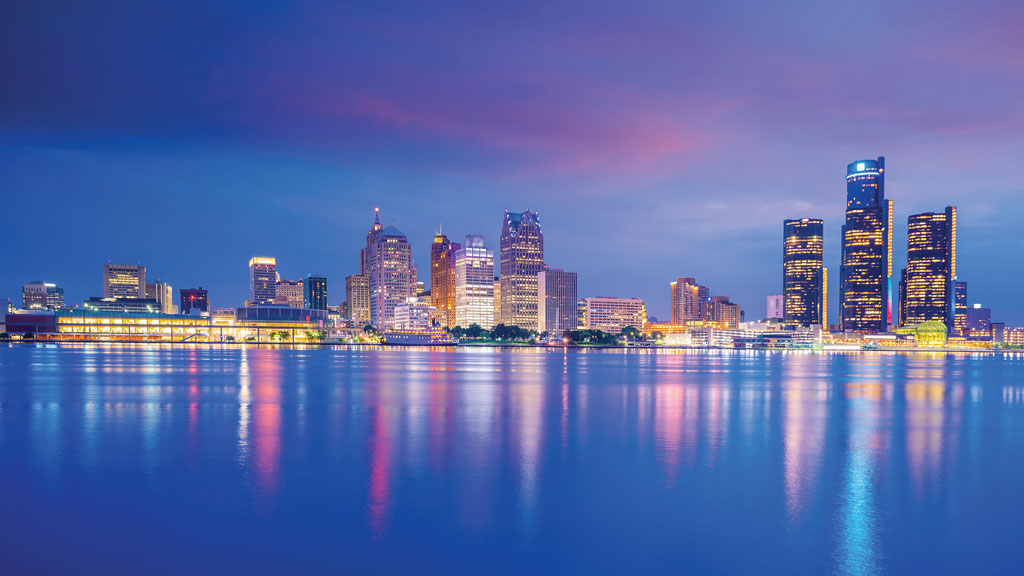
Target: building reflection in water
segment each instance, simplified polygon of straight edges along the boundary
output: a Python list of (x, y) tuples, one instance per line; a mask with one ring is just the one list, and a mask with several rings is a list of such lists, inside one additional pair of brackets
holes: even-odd
[(784, 466), (785, 497), (787, 514), (790, 522), (798, 522), (803, 516), (806, 508), (813, 497), (822, 468), (826, 438), (830, 386), (827, 380), (816, 372), (819, 360), (816, 356), (802, 355), (790, 355), (787, 359), (782, 394), (783, 404)]
[(269, 505), (276, 496), (280, 480), (281, 435), (282, 419), (282, 397), (281, 362), (286, 357), (273, 350), (257, 350), (253, 355), (253, 367), (255, 371), (252, 381), (253, 394), (251, 407), (253, 451), (253, 459), (257, 492), (260, 504)]
[(457, 466), (465, 466), (467, 473), (461, 478), (462, 482), (459, 489), (459, 514), (461, 523), (469, 528), (480, 530), (492, 525), (495, 519), (495, 483), (500, 472), (497, 459), (502, 442), (502, 429), (499, 420), (502, 409), (501, 386), (498, 382), (504, 356), (501, 352), (487, 348), (474, 350), (463, 359), (463, 370), (456, 393), (454, 433), (460, 440), (456, 456)]
[(667, 488), (674, 488), (678, 480), (680, 465), (680, 455), (683, 438), (684, 398), (684, 386), (678, 383), (665, 383), (654, 386), (654, 435), (655, 455), (663, 471)]
[(892, 390), (881, 383), (891, 381), (893, 375), (883, 369), (884, 358), (868, 356), (852, 357), (850, 363), (859, 371), (847, 377), (854, 383), (846, 384), (844, 392), (846, 410), (845, 419), (847, 430), (845, 462), (841, 472), (841, 483), (839, 499), (839, 521), (836, 549), (838, 574), (858, 575), (879, 574), (882, 564), (879, 547), (879, 513), (877, 500), (876, 485), (880, 481), (879, 470), (884, 466), (889, 444), (889, 428), (883, 429), (881, 423), (891, 408)]
[(543, 365), (545, 361), (544, 352), (537, 352), (534, 357), (523, 363), (511, 375), (511, 383), (509, 387), (510, 405), (510, 436), (513, 441), (518, 465), (519, 487), (519, 507), (521, 526), (524, 536), (529, 539), (536, 529), (539, 518), (537, 503), (540, 482), (542, 445), (544, 440), (545, 386)]
[(907, 380), (904, 386), (905, 404), (904, 412), (907, 461), (911, 492), (919, 501), (938, 490), (944, 457), (952, 458), (956, 454), (960, 419), (959, 410), (963, 395), (963, 385), (947, 385), (946, 360), (941, 358), (908, 358)]
[(384, 370), (377, 369), (369, 371), (369, 379), (366, 406), (371, 412), (371, 421), (369, 457), (370, 474), (367, 507), (368, 520), (372, 535), (376, 538), (383, 536), (389, 525), (389, 516), (391, 508), (394, 440), (398, 433), (399, 419), (395, 389), (396, 383), (385, 380), (383, 376)]

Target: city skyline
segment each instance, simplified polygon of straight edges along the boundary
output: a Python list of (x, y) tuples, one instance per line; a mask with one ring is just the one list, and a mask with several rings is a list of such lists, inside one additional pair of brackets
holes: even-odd
[[(95, 266), (102, 262), (143, 262), (173, 287), (205, 286), (215, 303), (244, 301), (236, 264), (261, 253), (276, 256), (286, 279), (322, 274), (336, 285), (354, 270), (350, 250), (365, 233), (367, 212), (378, 205), (409, 238), (422, 281), (432, 234), (440, 220), (452, 238), (481, 233), (490, 248), (499, 245), (493, 214), (529, 207), (544, 214), (547, 261), (579, 273), (579, 294), (642, 297), (658, 319), (669, 317), (664, 285), (679, 276), (695, 277), (753, 312), (768, 294), (779, 294), (777, 224), (788, 218), (822, 218), (826, 225), (824, 264), (829, 268), (830, 322), (838, 321), (842, 166), (856, 158), (888, 157), (887, 197), (895, 199), (894, 277), (906, 260), (905, 217), (956, 204), (959, 212), (959, 276), (971, 282), (971, 301), (983, 303), (1009, 324), (1024, 324), (1024, 307), (1015, 290), (1024, 272), (1006, 268), (1022, 247), (1011, 216), (1024, 208), (1016, 167), (1024, 137), (1019, 60), (1005, 51), (1024, 52), (1011, 22), (1020, 21), (1022, 7), (1012, 4), (983, 12), (960, 6), (864, 3), (858, 16), (874, 24), (866, 29), (838, 26), (824, 9), (709, 6), (695, 13), (685, 7), (553, 9), (539, 16), (528, 4), (485, 14), (435, 5), (425, 25), (426, 7), (396, 10), (337, 7), (319, 16), (331, 33), (304, 14), (209, 8), (208, 18), (231, 18), (232, 28), (193, 28), (195, 13), (134, 6), (134, 32), (116, 28), (101, 15), (73, 8), (51, 15), (29, 4), (0, 24), (11, 47), (0, 58), (17, 58), (9, 88), (0, 98), (0, 164), (6, 201), (8, 237), (31, 239), (6, 255), (0, 276), (0, 297), (18, 300), (22, 283), (42, 278), (66, 289), (69, 303), (95, 294)], [(39, 43), (53, 29), (76, 41), (74, 50)], [(280, 36), (271, 48), (259, 35), (272, 20)], [(278, 235), (254, 225), (271, 218)], [(871, 84), (850, 85), (849, 77), (873, 77)], [(489, 34), (498, 23), (508, 34)]]

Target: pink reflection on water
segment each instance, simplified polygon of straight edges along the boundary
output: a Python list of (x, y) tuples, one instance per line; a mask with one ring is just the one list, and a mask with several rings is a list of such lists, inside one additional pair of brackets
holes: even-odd
[(680, 466), (680, 454), (683, 432), (684, 386), (677, 384), (667, 384), (654, 387), (654, 434), (656, 457), (662, 468), (665, 476), (666, 488), (673, 488), (677, 483)]
[(817, 375), (812, 369), (816, 358), (791, 356), (784, 385), (783, 396), (784, 472), (786, 509), (791, 523), (801, 519), (813, 495), (823, 463), (828, 413), (829, 386), (827, 382), (816, 382)]
[(253, 433), (255, 477), (259, 495), (264, 504), (269, 504), (276, 495), (280, 481), (281, 425), (282, 420), (281, 407), (281, 374), (282, 368), (280, 362), (283, 357), (274, 351), (257, 351), (254, 355), (254, 373), (252, 420)]

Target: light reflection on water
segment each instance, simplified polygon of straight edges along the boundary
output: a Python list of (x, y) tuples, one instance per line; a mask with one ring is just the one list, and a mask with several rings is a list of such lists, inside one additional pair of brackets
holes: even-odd
[[(991, 478), (1016, 486), (1024, 477), (1018, 455), (1024, 446), (1024, 359), (1018, 356), (935, 356), (517, 350), (447, 350), (14, 346), (0, 348), (0, 489), (26, 495), (24, 503), (0, 506), (2, 517), (31, 525), (47, 517), (67, 517), (69, 527), (100, 521), (99, 535), (120, 537), (159, 556), (169, 551), (87, 511), (149, 506), (169, 536), (191, 527), (242, 551), (264, 537), (268, 551), (289, 542), (306, 550), (302, 565), (311, 570), (330, 567), (339, 546), (354, 565), (449, 571), (481, 558), (495, 559), (489, 571), (597, 571), (698, 567), (714, 572), (746, 572), (776, 564), (791, 573), (873, 574), (918, 568), (951, 573), (981, 552), (1000, 566), (1000, 548), (977, 538), (989, 528), (977, 511), (998, 505), (993, 514), (1024, 512), (1024, 497), (992, 489)], [(29, 529), (0, 545), (0, 552), (33, 559), (46, 545)], [(251, 569), (296, 568), (265, 558)], [(189, 560), (166, 557), (167, 566), (186, 569)]]

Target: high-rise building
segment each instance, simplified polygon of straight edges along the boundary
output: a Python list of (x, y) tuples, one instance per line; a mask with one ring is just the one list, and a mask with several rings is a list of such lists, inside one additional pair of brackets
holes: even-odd
[(591, 297), (586, 299), (586, 328), (617, 334), (627, 327), (632, 327), (642, 332), (646, 323), (646, 308), (642, 299), (638, 298)]
[(808, 326), (828, 323), (823, 320), (824, 293), (823, 260), (823, 221), (819, 219), (802, 218), (785, 220), (784, 225), (783, 286), (784, 301), (783, 306), (784, 323), (793, 326)]
[(367, 234), (365, 247), (360, 250), (360, 275), (365, 276), (369, 279), (370, 263), (370, 247), (376, 243), (383, 229), (383, 227), (379, 220), (379, 207), (374, 207), (374, 222)]
[(55, 284), (41, 281), (24, 283), (22, 295), (22, 308), (26, 310), (61, 310), (64, 306), (64, 290)]
[(302, 281), (303, 289), (303, 308), (310, 309), (327, 310), (328, 306), (327, 287), (327, 279), (323, 277), (309, 275)]
[(456, 326), (455, 256), (456, 244), (450, 243), (448, 238), (443, 233), (439, 233), (434, 236), (431, 248), (430, 262), (430, 300), (434, 308), (440, 312), (444, 326), (450, 328)]
[(158, 280), (155, 282), (146, 282), (145, 298), (155, 300), (158, 304), (160, 313), (167, 314), (177, 314), (178, 308), (173, 299), (173, 290), (171, 286)]
[(884, 198), (884, 156), (875, 160), (860, 160), (847, 166), (847, 196), (846, 221), (842, 229), (842, 254), (840, 274), (840, 327), (845, 331), (864, 333), (886, 332), (892, 324), (892, 202)]
[(766, 319), (777, 319), (781, 321), (784, 317), (784, 297), (781, 293), (777, 295), (769, 295), (766, 299)]
[(954, 327), (953, 334), (961, 336), (966, 335), (967, 331), (967, 282), (962, 282), (958, 281), (954, 283)]
[(682, 277), (670, 283), (670, 315), (672, 324), (682, 324), (689, 320), (711, 320), (710, 291), (708, 287), (698, 284), (694, 277)]
[(362, 275), (350, 275), (345, 278), (346, 284), (346, 302), (348, 306), (348, 312), (354, 324), (358, 327), (367, 326), (370, 322), (370, 296), (369, 277)]
[(140, 264), (134, 265), (112, 264), (103, 264), (103, 298), (146, 298), (146, 267)]
[(532, 330), (537, 327), (538, 310), (537, 291), (537, 275), (544, 267), (544, 242), (538, 214), (532, 213), (529, 209), (523, 213), (505, 213), (500, 240), (501, 320), (503, 324)]
[(493, 282), (494, 294), (494, 324), (498, 324), (501, 323), (501, 284), (499, 279), (496, 275)]
[(454, 325), (467, 328), (474, 323), (487, 330), (494, 326), (495, 295), (494, 268), (494, 253), (485, 247), (484, 237), (479, 235), (466, 235), (464, 244), (456, 249), (454, 256), (455, 268), (455, 320)]
[(538, 273), (538, 332), (547, 332), (554, 335), (560, 335), (567, 331), (577, 330), (578, 317), (577, 302), (577, 273), (554, 268), (548, 268)]
[(907, 264), (900, 289), (903, 299), (900, 304), (903, 325), (914, 325), (930, 321), (944, 322), (951, 331), (955, 328), (955, 296), (954, 285), (956, 273), (956, 207), (948, 206), (943, 213), (926, 213), (911, 215), (908, 219)]
[(288, 306), (294, 308), (303, 308), (304, 288), (304, 284), (302, 280), (295, 281), (283, 280), (278, 280), (275, 284), (275, 303), (278, 305)]
[(579, 298), (577, 301), (577, 329), (588, 329), (587, 320), (587, 302), (586, 298)]
[(370, 290), (370, 305), (371, 323), (380, 330), (393, 329), (395, 307), (411, 297), (416, 297), (416, 269), (413, 264), (411, 246), (403, 233), (392, 225), (375, 232), (380, 220), (376, 220), (368, 238), (374, 241), (367, 246), (366, 250)]
[(711, 321), (718, 325), (733, 329), (738, 328), (741, 320), (741, 309), (739, 305), (731, 302), (727, 296), (715, 296), (711, 298), (712, 317)]
[(276, 303), (276, 282), (277, 278), (276, 259), (272, 257), (254, 257), (249, 260), (250, 294), (247, 305), (254, 306)]
[(209, 313), (210, 309), (208, 295), (208, 291), (200, 286), (199, 288), (179, 289), (179, 312), (186, 315), (193, 314), (193, 311)]

